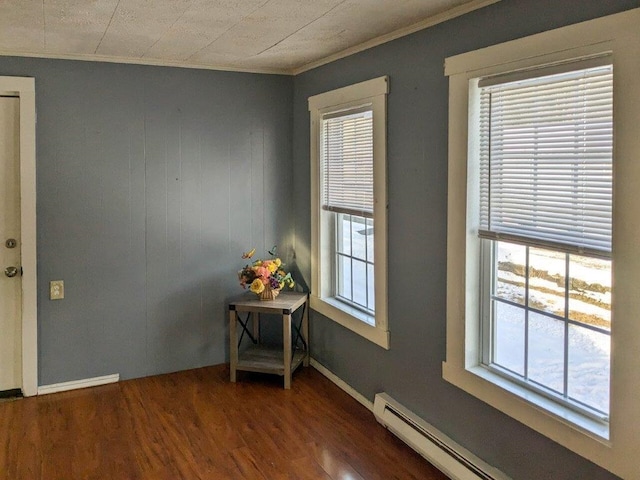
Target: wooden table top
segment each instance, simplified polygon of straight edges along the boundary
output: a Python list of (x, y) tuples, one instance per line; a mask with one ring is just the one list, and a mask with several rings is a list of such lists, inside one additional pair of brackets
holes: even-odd
[(250, 311), (262, 313), (290, 314), (296, 310), (307, 301), (307, 294), (298, 292), (281, 291), (278, 297), (272, 300), (262, 300), (256, 295), (249, 292), (229, 302), (229, 310), (234, 311), (240, 311), (245, 312)]

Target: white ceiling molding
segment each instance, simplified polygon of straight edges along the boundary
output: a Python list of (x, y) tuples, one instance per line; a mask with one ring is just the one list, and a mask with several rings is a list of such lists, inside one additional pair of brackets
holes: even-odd
[(457, 17), (492, 4), (499, 2), (501, 0), (475, 0), (435, 15), (409, 26), (378, 37), (358, 45), (349, 48), (295, 69), (291, 71), (294, 76), (304, 72), (360, 52), (394, 40), (411, 34)]
[(174, 62), (166, 60), (146, 58), (142, 59), (125, 57), (94, 55), (54, 54), (47, 54), (16, 52), (4, 52), (0, 49), (0, 56), (35, 58), (98, 62), (141, 65), (181, 68), (249, 73), (283, 75), (293, 75), (293, 70), (273, 68), (246, 68), (223, 64), (202, 64), (179, 62)]

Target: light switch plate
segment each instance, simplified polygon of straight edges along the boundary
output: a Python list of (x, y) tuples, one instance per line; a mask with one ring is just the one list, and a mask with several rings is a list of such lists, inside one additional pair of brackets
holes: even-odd
[(53, 300), (64, 299), (64, 281), (60, 280), (50, 281), (50, 299)]

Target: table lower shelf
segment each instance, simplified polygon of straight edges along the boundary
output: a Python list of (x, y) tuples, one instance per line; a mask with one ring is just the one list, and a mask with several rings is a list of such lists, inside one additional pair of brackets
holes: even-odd
[[(282, 376), (284, 375), (284, 355), (281, 347), (267, 347), (258, 345), (249, 347), (239, 355), (238, 361), (236, 370), (276, 374)], [(304, 361), (306, 352), (301, 350), (296, 350), (293, 355), (293, 359), (291, 367), (291, 373)]]

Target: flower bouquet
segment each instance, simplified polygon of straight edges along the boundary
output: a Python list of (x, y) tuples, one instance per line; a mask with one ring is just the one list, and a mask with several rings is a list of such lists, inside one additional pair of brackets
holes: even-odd
[[(271, 300), (277, 297), (283, 287), (293, 288), (295, 283), (290, 273), (284, 272), (282, 260), (276, 256), (275, 247), (269, 253), (273, 258), (269, 260), (256, 260), (252, 263), (245, 266), (238, 274), (241, 286), (246, 289), (248, 284), (250, 291), (259, 296), (261, 300)], [(242, 259), (251, 259), (255, 253), (255, 248), (250, 251), (242, 255)]]

